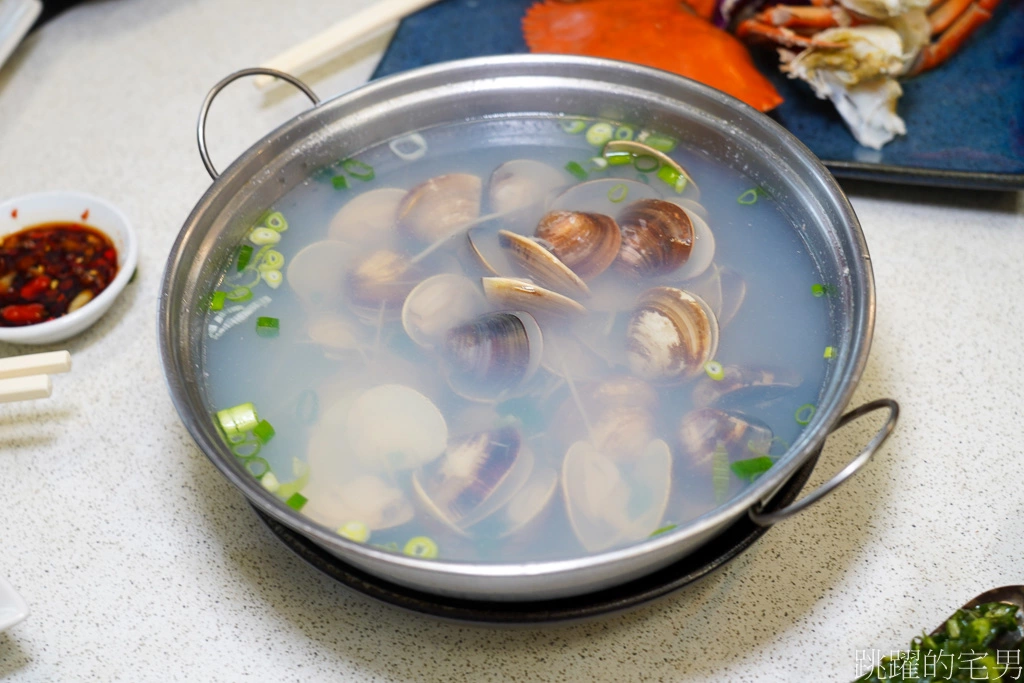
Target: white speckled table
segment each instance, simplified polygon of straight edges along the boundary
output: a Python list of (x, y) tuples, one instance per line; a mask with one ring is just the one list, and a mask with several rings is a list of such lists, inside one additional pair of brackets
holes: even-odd
[[(890, 395), (903, 403), (902, 423), (883, 451), (855, 481), (814, 508), (775, 529), (725, 569), (650, 607), (595, 622), (558, 628), (498, 630), (444, 624), (373, 603), (331, 582), (288, 553), (256, 519), (244, 501), (192, 444), (165, 392), (155, 341), (156, 300), (164, 259), (184, 218), (209, 182), (195, 150), (193, 122), (206, 89), (233, 69), (258, 63), (372, 0), (281, 2), (242, 0), (103, 0), (72, 9), (31, 37), (0, 72), (0, 197), (67, 187), (101, 195), (120, 205), (135, 223), (142, 240), (138, 277), (99, 325), (66, 344), (75, 359), (72, 373), (56, 378), (53, 398), (0, 407), (1, 571), (30, 603), (31, 617), (0, 636), (0, 679), (15, 681), (273, 680), (431, 681), (494, 680), (849, 681), (861, 652), (897, 648), (982, 589), (1024, 580), (1024, 526), (1021, 388), (1024, 384), (1024, 196), (846, 184), (871, 247), (878, 293), (877, 326), (871, 360), (854, 402)], [(240, 83), (216, 105), (210, 129), (214, 157), (222, 165), (272, 126), (307, 106), (299, 96), (264, 98)], [(380, 39), (324, 70), (313, 85), (331, 95), (366, 78), (384, 41)], [(840, 466), (871, 429), (866, 424), (832, 439), (814, 481)], [(6, 345), (0, 355), (26, 352)]]

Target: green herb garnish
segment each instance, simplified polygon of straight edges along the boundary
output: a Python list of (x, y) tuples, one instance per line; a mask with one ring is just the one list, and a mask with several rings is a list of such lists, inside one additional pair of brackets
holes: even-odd
[(751, 481), (771, 468), (773, 464), (772, 459), (767, 456), (760, 456), (758, 457), (732, 462), (730, 467), (734, 474), (744, 480)]
[(574, 176), (581, 180), (586, 180), (588, 176), (588, 172), (576, 161), (571, 161), (566, 164), (565, 169)]

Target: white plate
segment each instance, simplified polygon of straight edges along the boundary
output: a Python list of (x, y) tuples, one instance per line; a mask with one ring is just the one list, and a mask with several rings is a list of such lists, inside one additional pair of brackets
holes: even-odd
[(29, 610), (27, 604), (8, 582), (4, 578), (0, 577), (0, 633), (25, 619), (29, 614)]

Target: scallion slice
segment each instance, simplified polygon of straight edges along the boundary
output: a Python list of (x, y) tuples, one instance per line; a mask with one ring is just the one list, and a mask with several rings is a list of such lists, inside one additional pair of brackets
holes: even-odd
[(248, 287), (240, 286), (233, 289), (225, 294), (226, 299), (233, 302), (242, 302), (250, 300), (253, 297), (251, 289)]
[(280, 323), (278, 318), (261, 316), (257, 318), (256, 325), (256, 332), (260, 337), (269, 338), (278, 336), (279, 332)]
[(797, 409), (794, 415), (796, 422), (801, 425), (804, 426), (808, 425), (816, 412), (816, 406), (809, 403), (801, 406)]
[(603, 153), (603, 155), (608, 161), (610, 166), (626, 165), (632, 163), (632, 154), (624, 151), (611, 151)]
[(615, 129), (613, 138), (616, 140), (632, 140), (635, 135), (635, 130), (632, 126), (626, 125), (621, 125)]
[(218, 411), (216, 415), (219, 424), (229, 440), (233, 437), (242, 436), (247, 432), (252, 430), (260, 421), (253, 402), (248, 402)]
[(249, 439), (233, 445), (231, 449), (233, 454), (242, 459), (247, 461), (252, 458), (257, 456), (262, 448), (262, 444), (258, 440)]
[(245, 460), (245, 469), (257, 479), (261, 479), (265, 476), (270, 473), (270, 466), (267, 460), (261, 457), (257, 457), (253, 456)]
[(261, 486), (270, 493), (276, 493), (280, 487), (280, 483), (279, 481), (272, 471), (267, 471), (260, 479)]
[(310, 469), (306, 464), (297, 458), (293, 458), (293, 473), (296, 479), (281, 484), (277, 492), (280, 497), (286, 499), (295, 493), (297, 493), (304, 489), (309, 480), (310, 474)]
[(349, 521), (337, 529), (338, 535), (356, 542), (363, 543), (367, 542), (371, 535), (371, 531), (365, 523), (358, 521)]
[(294, 493), (285, 500), (286, 505), (296, 511), (301, 511), (302, 509), (309, 500), (299, 492)]
[(267, 443), (273, 438), (276, 433), (273, 427), (268, 421), (264, 419), (259, 422), (252, 430), (253, 435), (263, 444)]
[(283, 276), (279, 270), (263, 270), (260, 274), (263, 280), (273, 289), (277, 289), (283, 282)]
[(823, 356), (826, 359), (830, 359), (834, 357), (836, 353), (835, 347), (831, 346), (826, 346)]
[(811, 286), (811, 292), (814, 297), (818, 298), (823, 297), (826, 293), (826, 287), (820, 283), (816, 283)]
[(275, 244), (279, 242), (281, 238), (280, 233), (269, 228), (261, 226), (253, 229), (249, 235), (249, 240), (259, 246)]
[(671, 187), (677, 194), (681, 193), (686, 187), (688, 183), (688, 178), (670, 165), (662, 165), (657, 172), (657, 177)]
[(559, 122), (559, 124), (563, 131), (569, 134), (577, 134), (582, 132), (586, 129), (587, 125), (586, 121), (577, 119), (564, 119)]
[(607, 160), (599, 155), (588, 160), (587, 167), (592, 171), (602, 171), (607, 169), (609, 165)]
[(646, 173), (654, 171), (658, 169), (660, 165), (660, 161), (656, 158), (650, 155), (644, 154), (635, 156), (634, 161), (634, 166), (639, 172)]
[(566, 164), (565, 169), (580, 180), (586, 180), (588, 176), (588, 172), (576, 161), (571, 161)]
[(652, 532), (648, 537), (654, 537), (666, 533), (675, 529), (679, 526), (673, 523), (670, 523), (659, 528)]
[(211, 296), (209, 308), (214, 311), (221, 311), (224, 307), (226, 297), (226, 293), (222, 291), (215, 291)]
[(624, 184), (620, 183), (615, 185), (608, 191), (607, 198), (614, 203), (619, 203), (625, 200), (628, 195), (628, 187)]
[(263, 270), (280, 270), (284, 265), (284, 257), (278, 250), (269, 249), (263, 254), (262, 259), (258, 265), (258, 269)]
[(742, 205), (751, 205), (757, 202), (759, 195), (756, 189), (752, 188), (744, 192), (737, 198), (737, 202)]
[(758, 457), (732, 462), (730, 466), (731, 470), (740, 478), (747, 481), (752, 481), (758, 476), (769, 470), (772, 466), (773, 462), (771, 458), (767, 456), (760, 456)]
[(349, 185), (347, 179), (342, 175), (336, 175), (331, 178), (332, 186), (337, 190), (341, 190), (348, 189)]
[(704, 363), (704, 369), (708, 377), (716, 381), (720, 381), (724, 379), (725, 375), (724, 369), (720, 362), (711, 360)]
[(352, 176), (360, 180), (367, 181), (373, 180), (375, 177), (374, 169), (369, 165), (357, 159), (348, 159), (342, 162), (342, 168)]
[(411, 539), (407, 542), (403, 549), (404, 554), (414, 557), (428, 559), (432, 559), (438, 557), (438, 547), (435, 541), (426, 536), (419, 536)]
[(270, 229), (279, 232), (284, 232), (289, 228), (288, 223), (281, 212), (273, 212), (266, 218), (265, 225)]
[(239, 250), (236, 267), (237, 272), (242, 272), (249, 264), (253, 254), (253, 247), (249, 245), (242, 245)]
[(678, 144), (676, 140), (670, 137), (657, 133), (647, 131), (643, 131), (638, 137), (638, 141), (656, 150), (666, 153), (673, 151)]
[(597, 147), (602, 147), (613, 138), (615, 128), (610, 123), (604, 122), (598, 122), (591, 126), (587, 131), (585, 137), (588, 144)]

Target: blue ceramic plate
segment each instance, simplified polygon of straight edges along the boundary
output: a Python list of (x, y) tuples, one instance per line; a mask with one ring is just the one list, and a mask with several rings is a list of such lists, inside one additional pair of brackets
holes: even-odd
[[(965, 48), (937, 70), (906, 81), (899, 109), (909, 132), (878, 151), (859, 146), (829, 103), (815, 98), (806, 84), (788, 79), (777, 72), (774, 53), (766, 50), (755, 56), (762, 71), (770, 77), (786, 101), (771, 115), (807, 145), (836, 176), (941, 186), (995, 189), (1024, 189), (1024, 1), (1003, 0), (992, 20), (972, 36)], [(521, 17), (534, 0), (444, 0), (403, 20), (374, 77), (438, 62), (475, 56), (528, 52), (520, 32)]]

